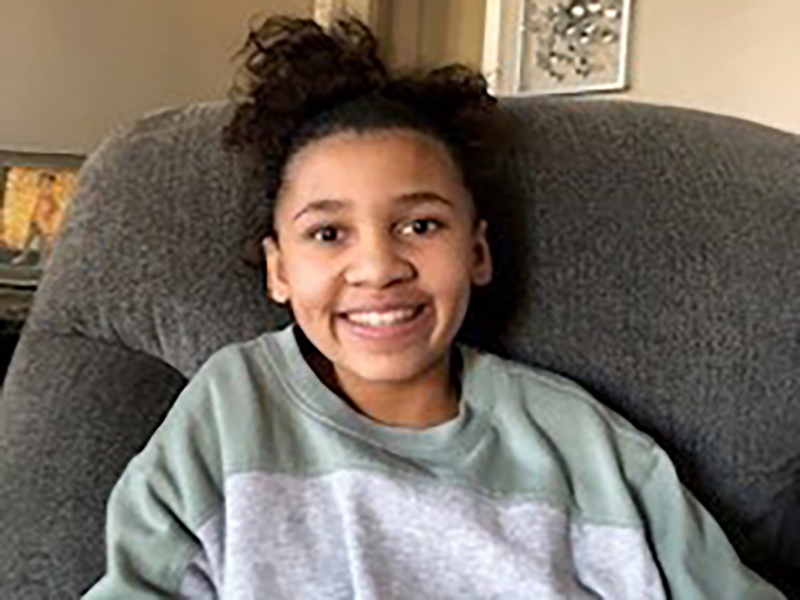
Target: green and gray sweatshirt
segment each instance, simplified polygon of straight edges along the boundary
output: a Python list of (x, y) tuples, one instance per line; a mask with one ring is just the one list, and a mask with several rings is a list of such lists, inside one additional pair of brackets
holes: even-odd
[(765, 600), (783, 597), (741, 564), (718, 525), (681, 485), (668, 458), (654, 442), (568, 380), (459, 345), (463, 364), (459, 415), (449, 422), (419, 430), (381, 425), (359, 414), (323, 384), (304, 359), (293, 327), (219, 350), (192, 379), (144, 450), (132, 460), (108, 501), (107, 573), (84, 597), (88, 599), (180, 598), (365, 600), (478, 599), (661, 599)]

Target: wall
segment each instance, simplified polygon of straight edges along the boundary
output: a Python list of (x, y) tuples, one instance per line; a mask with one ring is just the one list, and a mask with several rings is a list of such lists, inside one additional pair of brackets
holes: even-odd
[[(690, 107), (748, 118), (791, 131), (800, 132), (800, 0), (633, 0), (631, 92), (610, 96), (649, 102)], [(419, 59), (430, 64), (457, 60), (472, 62), (480, 60), (484, 20), (485, 0), (424, 0), (421, 34), (417, 40)], [(422, 0), (393, 0), (412, 4)]]
[(235, 70), (230, 59), (245, 40), (250, 16), (263, 11), (312, 15), (313, 0), (0, 0), (0, 149), (88, 153), (113, 126), (156, 108), (225, 96)]
[(420, 58), (424, 63), (434, 63), (441, 57), (449, 57), (453, 60), (480, 67), (482, 54), (483, 29), (485, 14), (485, 0), (423, 0), (421, 21)]
[(485, 0), (379, 0), (385, 17), (380, 32), (387, 57), (393, 65), (404, 67), (420, 65), (433, 66), (448, 62), (463, 62), (479, 68), (481, 63)]
[[(87, 152), (115, 125), (158, 107), (224, 97), (234, 71), (230, 58), (243, 42), (249, 17), (262, 10), (312, 15), (314, 0), (58, 0), (1, 0), (0, 19), (0, 149)], [(800, 0), (634, 0), (632, 90), (617, 97), (693, 107), (749, 118), (800, 133), (800, 51), (800, 36), (795, 32), (800, 19)], [(387, 43), (399, 64), (456, 62), (480, 63), (485, 0), (383, 0), (390, 22)]]
[(632, 90), (622, 96), (631, 99), (692, 107), (739, 116), (800, 133), (800, 0), (640, 0), (636, 3), (632, 55)]

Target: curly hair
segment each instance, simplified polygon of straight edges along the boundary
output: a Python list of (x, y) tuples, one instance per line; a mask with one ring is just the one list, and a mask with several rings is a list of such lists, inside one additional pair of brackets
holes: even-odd
[[(420, 70), (394, 74), (379, 56), (377, 40), (367, 26), (353, 17), (336, 19), (327, 30), (313, 20), (273, 15), (251, 31), (241, 54), (244, 58), (239, 81), (231, 92), (237, 110), (223, 133), (227, 148), (251, 153), (266, 172), (266, 196), (274, 201), (279, 192), (286, 163), (293, 154), (310, 142), (342, 131), (408, 128), (426, 133), (444, 142), (461, 171), (466, 186), (472, 193), (478, 212), (482, 213), (477, 196), (485, 181), (487, 149), (501, 138), (495, 117), (497, 100), (488, 93), (486, 80), (480, 73), (466, 66), (455, 64), (425, 72)], [(273, 234), (273, 205), (262, 233)]]
[(495, 277), (491, 286), (475, 289), (459, 338), (477, 347), (500, 351), (496, 345), (517, 291), (519, 224), (507, 207), (503, 180), (497, 176), (505, 154), (505, 145), (513, 136), (513, 124), (498, 109), (498, 101), (488, 92), (486, 79), (477, 71), (457, 63), (428, 71), (421, 69), (393, 73), (379, 56), (378, 42), (367, 26), (353, 18), (338, 19), (326, 30), (312, 20), (275, 15), (252, 30), (240, 54), (244, 58), (239, 81), (231, 91), (236, 113), (224, 131), (224, 145), (249, 157), (267, 201), (260, 207), (255, 226), (243, 245), (243, 258), (252, 266), (262, 266), (265, 259), (260, 241), (274, 234), (274, 211), (286, 164), (293, 154), (310, 142), (344, 131), (361, 132), (401, 128), (420, 131), (442, 141), (460, 170), (465, 185), (471, 194), (478, 216), (490, 222), (488, 237), (492, 251)]

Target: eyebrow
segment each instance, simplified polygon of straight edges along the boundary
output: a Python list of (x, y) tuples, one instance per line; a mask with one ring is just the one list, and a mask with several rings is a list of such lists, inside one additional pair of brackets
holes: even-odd
[[(310, 202), (306, 205), (291, 219), (295, 221), (305, 214), (312, 212), (335, 212), (346, 208), (353, 203), (350, 201), (335, 199), (323, 199)], [(408, 205), (416, 205), (428, 203), (440, 203), (452, 208), (454, 205), (452, 201), (432, 191), (419, 191), (401, 195), (397, 199), (400, 203)]]

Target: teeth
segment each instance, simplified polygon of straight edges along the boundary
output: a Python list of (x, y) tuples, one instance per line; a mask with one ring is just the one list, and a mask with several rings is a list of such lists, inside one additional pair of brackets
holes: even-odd
[(347, 319), (357, 324), (376, 327), (393, 325), (408, 320), (415, 315), (416, 309), (412, 308), (381, 312), (372, 312), (350, 313), (346, 314)]

